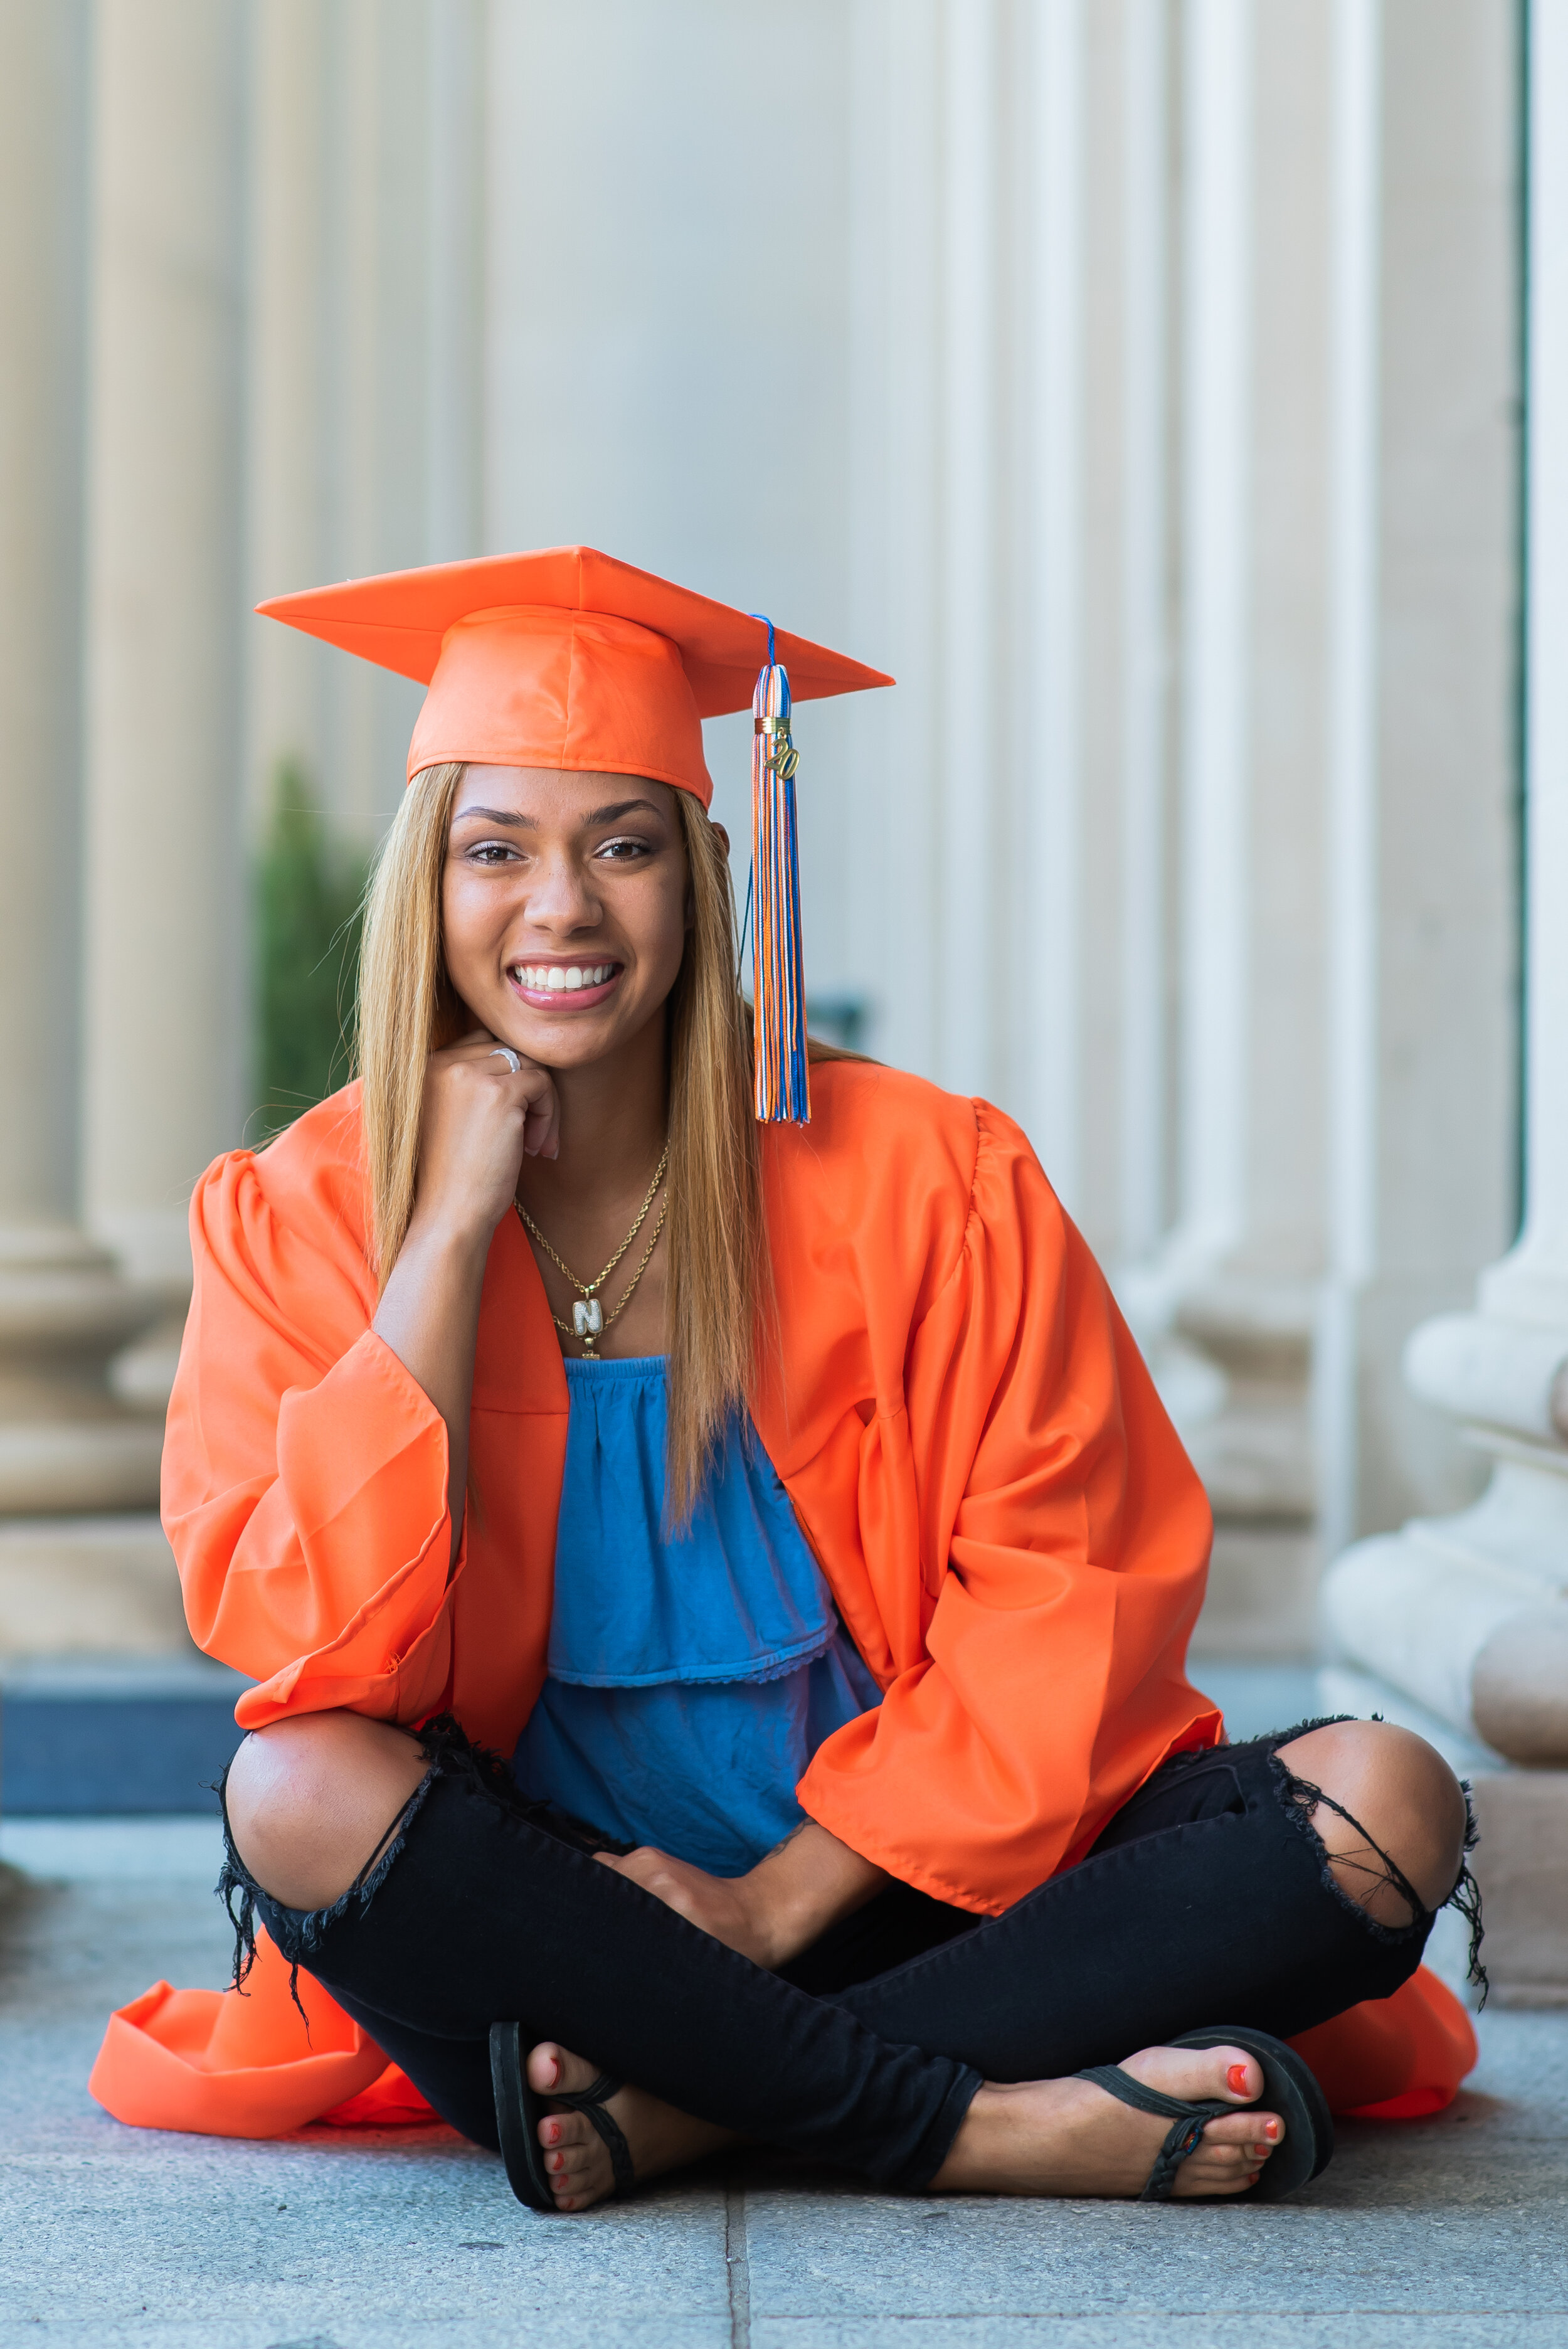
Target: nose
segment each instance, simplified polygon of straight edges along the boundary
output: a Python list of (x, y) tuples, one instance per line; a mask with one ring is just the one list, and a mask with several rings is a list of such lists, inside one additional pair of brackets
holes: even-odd
[(591, 885), (588, 870), (583, 862), (563, 849), (546, 853), (537, 864), (532, 885), (528, 894), (526, 914), (531, 926), (562, 938), (599, 925), (603, 908)]

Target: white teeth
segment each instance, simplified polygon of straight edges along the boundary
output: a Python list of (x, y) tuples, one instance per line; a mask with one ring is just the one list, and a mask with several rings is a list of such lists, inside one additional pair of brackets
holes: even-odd
[(590, 967), (575, 966), (515, 966), (513, 976), (521, 988), (530, 992), (577, 991), (604, 984), (613, 974), (614, 965), (605, 964)]

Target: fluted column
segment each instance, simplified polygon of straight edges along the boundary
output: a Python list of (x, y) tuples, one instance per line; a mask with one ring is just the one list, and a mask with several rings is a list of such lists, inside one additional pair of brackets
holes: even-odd
[[(157, 1310), (77, 1228), (77, 1125), (81, 954), (78, 661), (83, 268), (82, 171), (88, 80), (88, 10), (7, 0), (0, 9), (0, 720), (7, 757), (0, 795), (0, 1516), (146, 1505), (156, 1497), (160, 1427), (121, 1409), (106, 1382), (107, 1361)], [(53, 1563), (51, 1536), (33, 1529), (24, 1562), (15, 1525), (0, 1543), (0, 1649), (28, 1644), (46, 1597), (35, 1587)]]
[[(1320, 744), (1325, 585), (1320, 525), (1325, 430), (1322, 366), (1326, 55), (1321, 10), (1304, 5), (1256, 9), (1242, 0), (1187, 0), (1168, 20), (1181, 102), (1181, 274), (1171, 288), (1170, 335), (1181, 365), (1173, 525), (1180, 582), (1174, 714), (1173, 888), (1166, 884), (1164, 761), (1162, 444), (1146, 389), (1128, 388), (1131, 489), (1128, 532), (1124, 883), (1123, 1194), (1129, 1257), (1119, 1287), (1213, 1501), (1218, 1526), (1209, 1607), (1198, 1636), (1206, 1646), (1251, 1654), (1310, 1651), (1315, 1571), (1308, 1368), (1322, 1233)], [(1140, 305), (1129, 352), (1158, 336), (1162, 187), (1129, 155), (1129, 300)], [(1163, 25), (1153, 9), (1130, 15), (1129, 128), (1153, 113)], [(1172, 1110), (1164, 1105), (1164, 1019), (1173, 968)], [(1168, 1181), (1176, 1212), (1159, 1233)]]
[[(1526, 1216), (1519, 1243), (1480, 1279), (1475, 1311), (1429, 1319), (1414, 1331), (1404, 1358), (1412, 1395), (1457, 1422), (1492, 1472), (1472, 1507), (1352, 1547), (1336, 1564), (1326, 1586), (1330, 1622), (1349, 1658), (1519, 1762), (1568, 1766), (1568, 680), (1562, 652), (1568, 628), (1568, 10), (1560, 0), (1538, 0), (1532, 12), (1528, 437), (1526, 793)], [(1568, 1975), (1560, 1917), (1555, 1979)], [(1555, 1798), (1568, 1819), (1568, 1781), (1557, 1779)]]
[[(247, 603), (333, 577), (326, 543), (330, 512), (324, 438), (329, 308), (324, 277), (333, 128), (327, 107), (328, 23), (316, 0), (273, 0), (251, 13), (247, 59), (251, 100), (247, 449)], [(308, 636), (246, 616), (242, 623), (246, 643), (247, 779), (254, 821), (264, 821), (283, 761), (294, 762), (322, 783), (333, 655)]]
[(88, 1220), (139, 1273), (177, 1285), (190, 1277), (184, 1206), (193, 1181), (214, 1154), (238, 1141), (248, 1102), (247, 961), (242, 855), (238, 657), (240, 621), (241, 12), (235, 0), (101, 0), (97, 11), (91, 216), (93, 274), (88, 450), (87, 716), (84, 1189)]

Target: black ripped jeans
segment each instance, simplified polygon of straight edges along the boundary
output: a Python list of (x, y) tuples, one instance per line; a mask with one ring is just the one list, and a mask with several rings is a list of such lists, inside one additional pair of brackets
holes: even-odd
[(591, 1856), (603, 1842), (521, 1795), (506, 1769), (445, 1725), (426, 1738), (433, 1765), (384, 1857), (329, 1911), (284, 1909), (254, 1884), (231, 1847), (221, 1888), (243, 1942), (258, 1917), (286, 1959), (308, 1968), (460, 2133), (495, 2147), (487, 2033), (492, 2022), (516, 2020), (694, 2115), (769, 2143), (816, 2155), (904, 2191), (931, 2183), (983, 2078), (1015, 2081), (1065, 2075), (1212, 2023), (1251, 2024), (1287, 2038), (1364, 2000), (1387, 1997), (1417, 1969), (1433, 1918), (1422, 1909), (1399, 1930), (1380, 1926), (1338, 1888), (1311, 1821), (1317, 1791), (1291, 1777), (1274, 1752), (1301, 1730), (1170, 1760), (1112, 1820), (1088, 1857), (988, 1920), (893, 1884), (777, 1974), (756, 1968)]

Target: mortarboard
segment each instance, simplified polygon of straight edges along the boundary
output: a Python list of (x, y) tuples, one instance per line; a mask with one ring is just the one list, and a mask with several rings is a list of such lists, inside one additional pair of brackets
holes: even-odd
[(448, 761), (637, 774), (691, 792), (707, 807), (713, 792), (703, 753), (701, 719), (752, 707), (754, 948), (758, 1117), (802, 1123), (809, 1117), (790, 703), (892, 683), (881, 672), (586, 547), (568, 547), (427, 566), (269, 599), (258, 611), (429, 687), (409, 745), (407, 776)]

